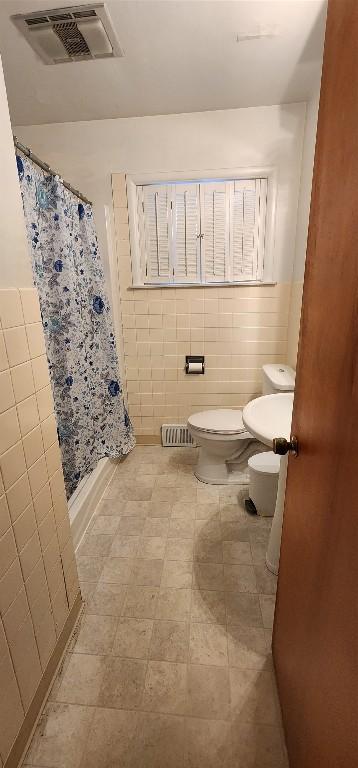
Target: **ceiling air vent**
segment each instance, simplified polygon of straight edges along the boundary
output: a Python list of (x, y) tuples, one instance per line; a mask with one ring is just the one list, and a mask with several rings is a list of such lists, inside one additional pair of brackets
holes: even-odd
[(29, 44), (46, 64), (54, 64), (123, 56), (123, 52), (118, 42), (106, 6), (102, 3), (53, 9), (46, 11), (42, 11), (41, 15), (34, 13), (20, 14), (12, 16), (12, 20), (25, 37)]

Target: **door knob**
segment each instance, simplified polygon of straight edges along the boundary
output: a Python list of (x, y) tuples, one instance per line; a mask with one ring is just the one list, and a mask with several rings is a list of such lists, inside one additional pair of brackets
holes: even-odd
[(298, 441), (295, 436), (291, 436), (290, 441), (289, 441), (282, 437), (278, 437), (273, 439), (273, 453), (280, 455), (285, 455), (289, 453), (294, 456), (298, 456)]

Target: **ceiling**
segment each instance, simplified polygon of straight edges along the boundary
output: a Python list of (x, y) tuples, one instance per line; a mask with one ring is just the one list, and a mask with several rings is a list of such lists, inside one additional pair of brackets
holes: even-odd
[[(3, 62), (13, 125), (23, 125), (213, 110), (302, 101), (309, 99), (319, 81), (321, 65), (325, 20), (325, 2), (321, 0), (230, 0), (181, 0), (139, 1), (105, 0), (119, 41), (126, 54), (123, 58), (46, 66), (35, 54), (9, 18), (13, 14), (66, 6), (86, 4), (85, 0), (0, 0), (0, 49)], [(237, 41), (237, 37), (265, 35)]]

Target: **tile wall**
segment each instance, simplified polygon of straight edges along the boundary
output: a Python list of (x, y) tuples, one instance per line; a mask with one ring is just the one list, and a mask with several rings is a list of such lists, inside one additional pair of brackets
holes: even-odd
[[(290, 292), (290, 284), (284, 283), (268, 286), (246, 286), (191, 288), (132, 289), (131, 263), (125, 174), (114, 174), (112, 178), (117, 264), (120, 288), (121, 329), (125, 369), (125, 380), (129, 410), (136, 434), (159, 437), (161, 424), (169, 422), (184, 423), (192, 412), (214, 408), (240, 408), (261, 391), (261, 366), (268, 362), (285, 362), (287, 351), (287, 333)], [(185, 354), (205, 354), (206, 370), (204, 376), (189, 376), (184, 373)]]
[(8, 289), (0, 291), (0, 688), (0, 765), (5, 762), (22, 725), (79, 590), (63, 477), (39, 305), (35, 289)]

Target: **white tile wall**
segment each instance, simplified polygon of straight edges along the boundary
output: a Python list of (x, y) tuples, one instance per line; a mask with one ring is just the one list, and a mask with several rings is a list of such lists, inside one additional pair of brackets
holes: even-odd
[[(115, 174), (112, 178), (117, 257), (119, 278), (125, 372), (129, 412), (137, 435), (158, 435), (163, 422), (185, 422), (189, 415), (196, 411), (221, 407), (240, 408), (260, 392), (261, 367), (264, 363), (285, 361), (287, 352), (287, 334), (290, 284), (250, 287), (244, 286), (142, 289), (132, 290), (132, 284), (125, 174)], [(184, 372), (185, 354), (205, 354), (206, 370), (204, 376), (187, 376)]]

